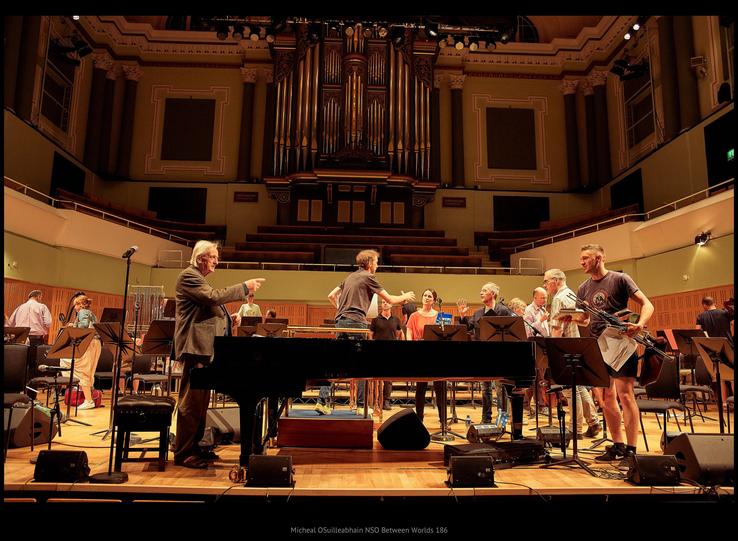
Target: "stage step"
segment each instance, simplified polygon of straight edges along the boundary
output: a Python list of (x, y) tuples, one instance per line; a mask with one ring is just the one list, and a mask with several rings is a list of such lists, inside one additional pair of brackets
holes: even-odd
[(366, 419), (350, 410), (335, 410), (329, 415), (321, 415), (313, 409), (292, 408), (289, 412), (289, 416), (281, 416), (278, 427), (277, 447), (316, 447), (358, 449), (371, 449), (373, 445), (373, 421), (371, 417)]

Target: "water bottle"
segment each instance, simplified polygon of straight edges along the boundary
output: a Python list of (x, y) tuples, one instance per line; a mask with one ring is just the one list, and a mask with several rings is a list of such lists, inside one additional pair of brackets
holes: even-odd
[(465, 421), (465, 425), (467, 429), (471, 426), (471, 420), (470, 415), (467, 415)]

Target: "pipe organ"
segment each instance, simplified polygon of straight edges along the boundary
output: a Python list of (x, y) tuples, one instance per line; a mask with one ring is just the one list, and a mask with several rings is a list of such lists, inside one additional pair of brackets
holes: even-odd
[(299, 24), (293, 35), (279, 37), (273, 46), (275, 97), (273, 155), (273, 174), (278, 177), (321, 168), (379, 169), (419, 179), (429, 179), (430, 172), (431, 142), (430, 124), (433, 60), (436, 53), (436, 42), (421, 40), (409, 29), (404, 29), (404, 38), (398, 43), (388, 36), (380, 37), (375, 26), (350, 25), (333, 29), (323, 23), (320, 33), (310, 32), (307, 24)]

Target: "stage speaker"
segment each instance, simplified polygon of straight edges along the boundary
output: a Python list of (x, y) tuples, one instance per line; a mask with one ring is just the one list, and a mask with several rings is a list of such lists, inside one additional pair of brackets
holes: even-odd
[(494, 464), (492, 456), (457, 456), (450, 456), (448, 475), (448, 485), (452, 487), (496, 487), (494, 480)]
[(220, 435), (220, 442), (225, 443), (229, 442), (236, 443), (240, 443), (240, 407), (227, 407), (225, 408), (211, 408), (207, 410), (207, 414), (205, 426), (208, 427), (212, 426), (217, 429)]
[(293, 473), (292, 456), (278, 456), (258, 455), (250, 454), (249, 459), (246, 480), (246, 486), (267, 487), (290, 487), (294, 486)]
[(470, 443), (486, 443), (498, 440), (504, 433), (504, 428), (493, 424), (474, 424), (469, 427), (466, 437)]
[(687, 479), (702, 485), (715, 485), (730, 486), (735, 482), (734, 463), (734, 438), (732, 434), (695, 434), (683, 433), (666, 445), (664, 453), (676, 457), (682, 479)]
[(90, 472), (87, 455), (85, 451), (77, 450), (73, 451), (61, 450), (42, 450), (39, 453), (35, 467), (34, 474), (34, 481), (39, 482), (61, 482), (72, 483), (87, 480)]
[(390, 450), (421, 450), (426, 448), (430, 442), (430, 435), (415, 411), (411, 409), (404, 409), (388, 418), (377, 430), (377, 439), (383, 448)]
[(646, 455), (635, 455), (629, 467), (626, 477), (629, 482), (639, 486), (677, 486), (680, 482), (680, 472), (675, 456), (671, 455), (652, 456)]
[[(536, 434), (536, 439), (545, 443), (547, 443), (554, 447), (561, 447), (561, 440), (560, 429), (557, 427), (549, 426), (547, 427), (538, 427)], [(565, 447), (568, 448), (573, 435), (570, 430), (566, 429), (565, 434)]]
[[(33, 429), (33, 441), (34, 445), (48, 443), (49, 439), (51, 420), (50, 409), (37, 404), (35, 405), (33, 417), (33, 427), (31, 427), (32, 421), (32, 414), (30, 404), (25, 407), (14, 407), (12, 413), (9, 438), (9, 447), (13, 448), (22, 447), (26, 447), (31, 445), (31, 429)], [(3, 430), (8, 430), (8, 421), (10, 408), (4, 408), (4, 419)], [(51, 440), (57, 435), (57, 424), (51, 425)]]

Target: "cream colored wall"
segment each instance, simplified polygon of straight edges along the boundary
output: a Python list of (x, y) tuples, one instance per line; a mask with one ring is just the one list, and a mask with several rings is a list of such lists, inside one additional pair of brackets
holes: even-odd
[[(584, 194), (539, 193), (521, 192), (499, 192), (486, 190), (454, 189), (442, 189), (437, 191), (434, 200), (425, 206), (425, 228), (430, 229), (440, 229), (445, 231), (447, 237), (457, 238), (459, 246), (474, 248), (474, 231), (492, 231), (494, 222), (493, 199), (494, 195), (529, 197), (549, 197), (550, 220), (554, 220), (562, 218), (591, 212), (593, 208), (593, 196)], [(442, 208), (443, 197), (465, 197), (467, 208)]]
[[(132, 179), (161, 180), (227, 181), (235, 179), (237, 168), (239, 136), (243, 96), (241, 75), (238, 68), (214, 68), (184, 67), (180, 68), (158, 67), (148, 69), (144, 67), (137, 91), (130, 175)], [(212, 162), (167, 161), (166, 166), (172, 169), (161, 173), (147, 173), (145, 164), (147, 155), (151, 155), (158, 160), (160, 156), (160, 149), (152, 149), (152, 145), (163, 128), (163, 109), (159, 117), (155, 117), (154, 94), (154, 86), (168, 86), (168, 93), (174, 93), (178, 97), (185, 97), (189, 91), (194, 98), (206, 98), (217, 88), (226, 88), (228, 93), (222, 116), (222, 131), (215, 130), (214, 134)], [(222, 171), (216, 172), (203, 172), (203, 167), (210, 164), (210, 169), (216, 170), (221, 168), (215, 161), (218, 155), (216, 149), (221, 143), (224, 160)], [(221, 116), (220, 108), (216, 102), (216, 118)], [(199, 126), (191, 126), (195, 131)]]
[(722, 68), (723, 62), (720, 46), (720, 38), (721, 28), (719, 24), (719, 16), (692, 16), (694, 44), (694, 55), (706, 57), (707, 62), (705, 75), (697, 78), (698, 91), (701, 117), (707, 116), (718, 106), (717, 99), (717, 92), (723, 80)]
[[(463, 89), (465, 172), (466, 185), (470, 186), (479, 181), (498, 189), (511, 190), (552, 191), (566, 190), (567, 185), (566, 140), (564, 102), (559, 80), (541, 79), (523, 79), (467, 75)], [(539, 125), (539, 115), (535, 115), (536, 131), (543, 130), (542, 140), (537, 136), (537, 145), (543, 144), (544, 163), (537, 162), (536, 180), (515, 180), (516, 175), (532, 176), (533, 170), (487, 170), (487, 147), (486, 106), (475, 112), (474, 95), (488, 97), (494, 106), (504, 107), (537, 108), (540, 101), (543, 112), (543, 126)], [(490, 182), (478, 178), (476, 163), (481, 164), (480, 174), (485, 177), (491, 174), (507, 178)]]
[(53, 160), (54, 145), (38, 132), (30, 128), (16, 116), (6, 110), (4, 114), (4, 175), (44, 193), (49, 193)]
[[(74, 249), (56, 247), (5, 232), (4, 237), (4, 277), (63, 287), (84, 288), (107, 293), (122, 294), (125, 281), (126, 263), (120, 258), (114, 258)], [(129, 279), (130, 285), (149, 285), (152, 267), (132, 262)]]

